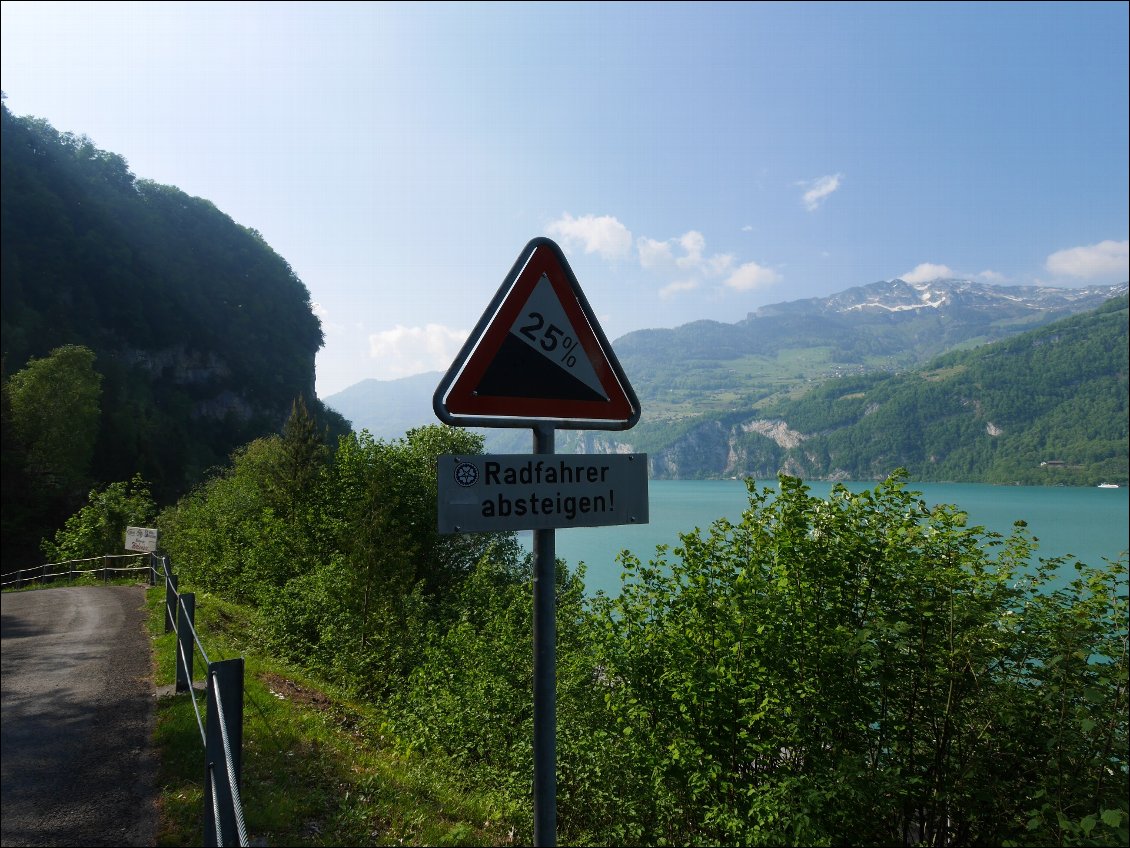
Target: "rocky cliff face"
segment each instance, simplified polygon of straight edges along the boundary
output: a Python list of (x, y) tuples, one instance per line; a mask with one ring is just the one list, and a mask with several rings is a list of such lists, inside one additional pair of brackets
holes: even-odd
[[(224, 358), (212, 351), (189, 350), (183, 343), (151, 350), (127, 348), (116, 357), (122, 364), (141, 372), (149, 379), (188, 390), (192, 398), (190, 418), (220, 422), (230, 417), (241, 422), (247, 422), (257, 417), (272, 421), (284, 422), (289, 412), (289, 405), (267, 405), (255, 402), (246, 388), (233, 379), (233, 371)], [(313, 386), (309, 386), (304, 397), (313, 399)]]
[[(773, 478), (779, 471), (798, 476), (807, 476), (815, 465), (816, 457), (806, 457), (800, 448), (807, 437), (802, 433), (790, 429), (785, 421), (751, 418), (727, 424), (717, 420), (704, 422), (648, 456), (649, 474), (654, 479), (681, 479), (754, 476), (760, 478)], [(582, 453), (627, 453), (636, 450), (631, 443), (618, 441), (615, 436), (587, 433), (580, 438), (576, 450)]]

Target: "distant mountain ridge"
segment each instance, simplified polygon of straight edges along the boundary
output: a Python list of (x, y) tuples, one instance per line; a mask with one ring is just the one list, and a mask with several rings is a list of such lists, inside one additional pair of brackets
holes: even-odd
[(878, 313), (892, 313), (931, 309), (962, 308), (1000, 310), (1017, 313), (1027, 311), (1061, 311), (1073, 304), (1081, 304), (1083, 309), (1093, 308), (1105, 300), (1126, 292), (1127, 284), (1071, 289), (1040, 286), (1006, 286), (982, 283), (960, 278), (940, 278), (927, 282), (910, 282), (896, 278), (849, 289), (826, 298), (812, 298), (764, 306), (747, 316), (747, 320), (788, 314), (809, 313), (815, 309), (823, 312), (846, 313), (872, 310)]
[[(941, 354), (1005, 339), (1069, 316), (1092, 310), (1127, 292), (1127, 284), (1070, 289), (1034, 286), (999, 286), (961, 279), (941, 279), (919, 284), (897, 279), (854, 287), (830, 296), (766, 305), (736, 323), (697, 321), (673, 328), (635, 331), (617, 339), (612, 345), (643, 405), (643, 420), (634, 430), (614, 436), (564, 431), (559, 439), (558, 450), (607, 450), (626, 444), (658, 455), (699, 426), (723, 416), (756, 419), (755, 409), (832, 379), (870, 374), (889, 374), (912, 369)], [(411, 427), (434, 422), (430, 399), (442, 375), (438, 372), (391, 381), (366, 380), (323, 400), (347, 418), (381, 438), (395, 438)], [(728, 469), (726, 462), (684, 459), (655, 467), (659, 476), (718, 476)], [(488, 450), (529, 450), (526, 431), (488, 430)]]
[[(703, 416), (679, 430), (627, 433), (625, 441), (650, 437), (648, 448), (651, 476), (676, 478), (734, 476), (772, 477), (779, 471), (806, 478), (845, 480), (879, 479), (901, 466), (916, 480), (1094, 486), (1101, 482), (1127, 484), (1130, 443), (1128, 439), (1128, 297), (1123, 294), (1094, 309), (976, 349), (948, 352), (918, 369), (892, 374), (876, 372), (826, 381), (797, 397), (777, 399), (750, 410)], [(599, 452), (626, 449), (626, 445), (603, 436), (586, 441), (585, 449)]]
[[(351, 422), (355, 430), (366, 430), (376, 438), (390, 441), (401, 437), (410, 429), (438, 422), (432, 408), (433, 395), (443, 376), (443, 372), (435, 371), (389, 380), (367, 379), (327, 396), (322, 402)], [(499, 453), (520, 453), (530, 450), (531, 437), (528, 430), (474, 429), (485, 437), (488, 451)]]
[[(832, 345), (836, 361), (861, 365), (866, 356), (890, 356), (903, 365), (922, 360), (966, 341), (988, 341), (1099, 306), (1109, 298), (1127, 293), (1127, 284), (1075, 289), (1028, 286), (999, 286), (958, 279), (940, 279), (917, 285), (898, 279), (854, 287), (827, 297), (796, 300), (763, 306), (738, 322), (696, 321), (670, 329), (650, 329), (631, 332), (616, 340), (615, 347), (621, 361), (640, 356), (637, 369), (644, 384), (650, 379), (647, 361), (660, 362), (688, 359), (727, 360), (750, 355), (775, 354), (786, 348)], [(635, 370), (628, 375), (636, 381)]]
[(968, 280), (940, 279), (917, 285), (902, 280), (882, 281), (849, 289), (830, 296), (766, 305), (734, 324), (701, 320), (670, 329), (649, 329), (626, 334), (615, 342), (615, 350), (644, 406), (643, 423), (673, 422), (707, 413), (719, 413), (748, 407), (813, 382), (875, 371), (893, 372), (913, 368), (949, 350), (986, 344), (1098, 306), (1110, 298), (1127, 293), (1127, 284), (1077, 289), (1025, 286), (996, 286)]
[(389, 440), (403, 436), (407, 430), (426, 424), (437, 423), (431, 405), (433, 394), (443, 375), (437, 371), (389, 380), (366, 379), (324, 398), (323, 402), (351, 422), (356, 430), (367, 429), (374, 437)]

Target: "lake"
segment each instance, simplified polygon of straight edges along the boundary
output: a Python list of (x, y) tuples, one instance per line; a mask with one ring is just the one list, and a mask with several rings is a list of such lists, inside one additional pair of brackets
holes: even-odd
[[(908, 483), (907, 489), (919, 492), (927, 504), (952, 503), (969, 515), (968, 523), (1007, 535), (1016, 519), (1027, 521), (1029, 532), (1039, 540), (1037, 559), (1070, 554), (1082, 562), (1101, 565), (1104, 558), (1114, 560), (1130, 547), (1130, 489), (995, 486), (980, 484), (946, 484)], [(556, 554), (574, 568), (582, 560), (586, 565), (586, 590), (590, 595), (601, 589), (608, 594), (619, 594), (622, 568), (614, 559), (625, 548), (646, 562), (659, 544), (677, 545), (678, 533), (707, 527), (720, 516), (736, 521), (748, 503), (744, 482), (737, 480), (672, 481), (649, 481), (650, 524), (556, 530)], [(812, 482), (808, 484), (812, 496), (826, 497), (832, 488), (832, 483)], [(517, 534), (527, 551), (530, 547), (532, 534), (528, 531)], [(875, 483), (848, 484), (854, 492), (874, 488)], [(757, 488), (776, 488), (776, 482), (760, 481)]]

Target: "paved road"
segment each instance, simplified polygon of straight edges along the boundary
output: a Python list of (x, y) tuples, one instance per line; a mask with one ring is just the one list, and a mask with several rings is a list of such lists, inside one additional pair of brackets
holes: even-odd
[(150, 659), (150, 641), (144, 627), (144, 588), (138, 585), (47, 589), (0, 595), (0, 669), (0, 761), (2, 809), (0, 842), (3, 846), (62, 845), (153, 846), (156, 826), (156, 760), (151, 741), (154, 718), (154, 689)]

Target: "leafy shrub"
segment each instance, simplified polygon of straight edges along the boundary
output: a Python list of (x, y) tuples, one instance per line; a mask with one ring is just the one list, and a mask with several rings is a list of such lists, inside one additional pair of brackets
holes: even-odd
[[(1055, 592), (1048, 585), (1061, 560), (1027, 570), (1033, 543), (1020, 521), (1008, 538), (965, 525), (965, 515), (949, 505), (927, 507), (897, 477), (859, 495), (839, 486), (826, 500), (810, 497), (801, 480), (781, 476), (777, 494), (750, 486), (750, 505), (739, 522), (719, 520), (708, 531), (685, 534), (674, 552), (661, 547), (650, 564), (624, 552), (625, 580), (621, 596), (584, 602), (576, 577), (558, 577), (558, 818), (562, 836), (576, 843), (773, 845), (886, 844), (1120, 844), (1125, 841), (1127, 770), (1126, 564), (1079, 568), (1079, 579)], [(389, 701), (392, 728), (405, 744), (451, 756), (470, 778), (506, 789), (518, 804), (528, 803), (532, 770), (531, 603), (528, 574), (485, 557), (462, 585), (455, 619), (421, 634), (422, 657), (404, 688)]]
[[(926, 507), (896, 477), (861, 495), (838, 486), (826, 501), (810, 497), (800, 480), (782, 477), (776, 499), (750, 485), (750, 506), (738, 524), (718, 520), (707, 533), (683, 534), (681, 547), (646, 565), (629, 555), (623, 594), (597, 604), (610, 721), (635, 778), (627, 797), (645, 815), (634, 836), (645, 842), (745, 844), (983, 844), (1008, 840), (1057, 845), (1068, 836), (1058, 816), (1077, 821), (1127, 807), (1126, 564), (1080, 569), (1080, 578), (1062, 591), (1047, 590), (1060, 561), (1048, 561), (1031, 576), (1023, 573), (1032, 546), (1020, 523), (1008, 539), (965, 526), (965, 516), (951, 506)], [(1041, 819), (1037, 799), (1049, 810)]]
[(44, 540), (41, 547), (48, 560), (56, 562), (125, 551), (125, 533), (128, 526), (152, 526), (156, 511), (148, 486), (137, 474), (131, 481), (112, 483), (103, 488), (90, 490), (87, 503), (67, 519), (63, 528), (57, 531), (53, 540)]

